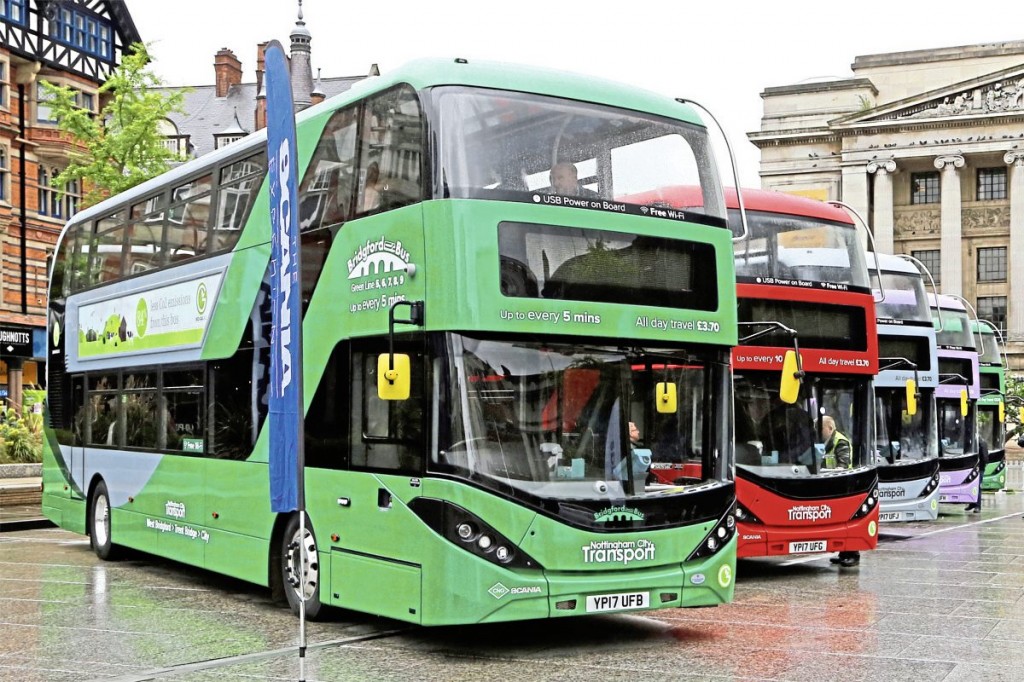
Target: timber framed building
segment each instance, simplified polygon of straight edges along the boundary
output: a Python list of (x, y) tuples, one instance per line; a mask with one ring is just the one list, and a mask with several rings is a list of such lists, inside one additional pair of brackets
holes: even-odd
[(76, 186), (57, 187), (52, 180), (65, 166), (74, 146), (57, 128), (40, 84), (44, 81), (75, 88), (79, 105), (98, 113), (102, 106), (98, 90), (118, 64), (125, 49), (141, 39), (123, 0), (0, 0), (0, 396), (5, 404), (21, 406), (22, 386), (38, 385), (43, 381), (42, 364), (46, 355), (47, 264), (64, 223), (77, 209), (81, 189)]

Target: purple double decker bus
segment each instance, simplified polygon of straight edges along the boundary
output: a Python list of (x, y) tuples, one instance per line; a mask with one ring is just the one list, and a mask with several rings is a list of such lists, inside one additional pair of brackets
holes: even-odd
[(940, 451), (940, 503), (977, 503), (980, 498), (980, 474), (977, 433), (977, 402), (980, 396), (979, 364), (975, 341), (967, 309), (960, 298), (940, 294), (937, 299), (931, 295), (930, 302), (937, 333), (937, 344), (939, 379), (936, 394)]

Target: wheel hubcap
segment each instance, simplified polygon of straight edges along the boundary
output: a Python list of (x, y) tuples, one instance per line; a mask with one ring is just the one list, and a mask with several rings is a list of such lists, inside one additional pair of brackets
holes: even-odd
[(312, 598), (318, 584), (318, 558), (316, 546), (312, 533), (307, 527), (304, 537), (301, 537), (301, 530), (296, 531), (286, 549), (285, 579), (294, 590), (297, 595), (301, 594), (306, 601)]
[(107, 544), (109, 537), (109, 506), (107, 498), (101, 494), (94, 502), (93, 531), (95, 536), (94, 539), (97, 545), (102, 547)]

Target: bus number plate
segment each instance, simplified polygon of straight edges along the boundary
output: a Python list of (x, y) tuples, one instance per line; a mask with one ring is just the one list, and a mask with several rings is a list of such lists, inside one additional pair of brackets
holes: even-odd
[(948, 502), (951, 498), (951, 496), (945, 495), (940, 495), (939, 498), (939, 502)]
[(888, 521), (899, 521), (903, 519), (903, 512), (880, 512), (879, 517), (879, 521), (883, 522)]
[(650, 598), (650, 592), (637, 592), (586, 596), (586, 612), (588, 613), (629, 609), (636, 609), (649, 608)]
[(825, 552), (827, 547), (827, 540), (818, 540), (816, 541), (809, 541), (789, 542), (789, 553), (793, 554), (800, 553)]

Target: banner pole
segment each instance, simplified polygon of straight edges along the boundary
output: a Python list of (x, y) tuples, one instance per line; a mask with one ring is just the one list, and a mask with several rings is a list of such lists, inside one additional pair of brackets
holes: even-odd
[(268, 424), (269, 436), (269, 480), (271, 511), (280, 514), (298, 513), (298, 542), (286, 537), (285, 562), (293, 573), (283, 588), (296, 590), (299, 615), (299, 682), (305, 682), (307, 587), (307, 569), (316, 558), (307, 556), (307, 551), (317, 552), (311, 529), (307, 530), (304, 488), (304, 411), (302, 355), (301, 274), (298, 210), (297, 169), (298, 158), (295, 125), (295, 113), (288, 66), (283, 47), (278, 41), (271, 41), (264, 52), (267, 93), (267, 169), (269, 185), (271, 250), (270, 269), (272, 320), (271, 347), (271, 377)]

